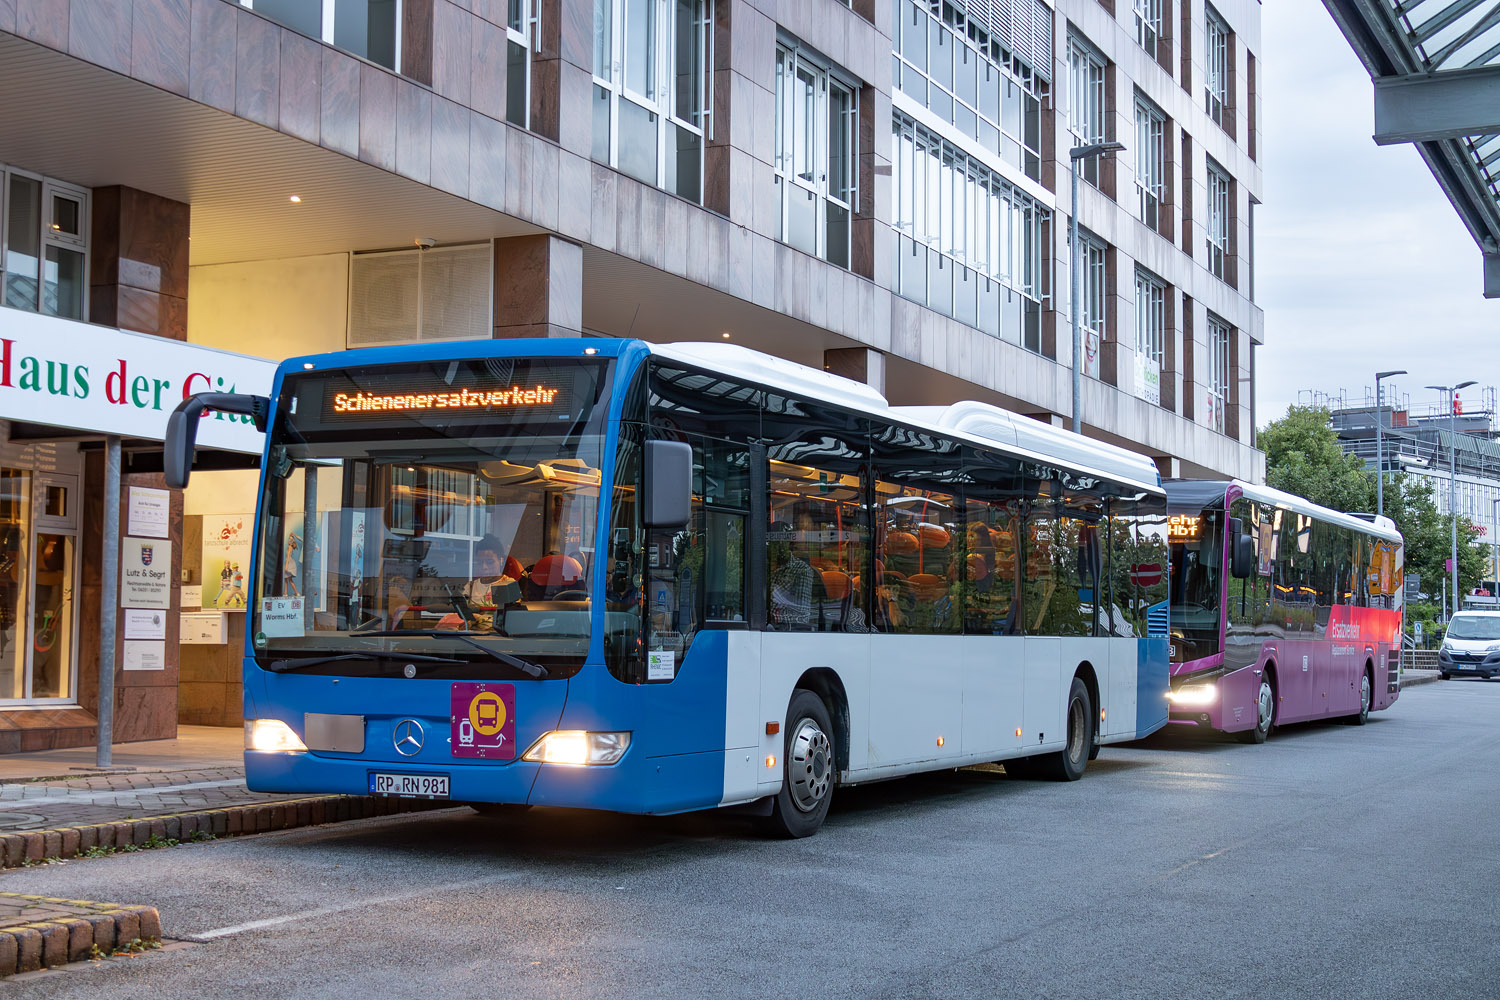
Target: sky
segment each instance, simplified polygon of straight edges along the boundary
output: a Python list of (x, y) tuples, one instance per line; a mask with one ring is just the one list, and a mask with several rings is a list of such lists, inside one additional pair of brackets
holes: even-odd
[(1423, 386), (1477, 380), (1478, 384), (1461, 392), (1468, 413), (1480, 409), (1482, 387), (1500, 385), (1500, 300), (1483, 299), (1481, 253), (1414, 148), (1408, 145), (1377, 147), (1373, 141), (1373, 93), (1370, 78), (1319, 0), (1268, 0), (1262, 8), (1264, 63), (1264, 189), (1256, 217), (1256, 301), (1265, 311), (1265, 345), (1257, 350), (1257, 423), (1262, 427), (1316, 390), (1335, 397), (1342, 390), (1356, 403), (1373, 394), (1375, 371), (1407, 368), (1411, 374), (1386, 380), (1418, 413), (1442, 402), (1442, 395)]

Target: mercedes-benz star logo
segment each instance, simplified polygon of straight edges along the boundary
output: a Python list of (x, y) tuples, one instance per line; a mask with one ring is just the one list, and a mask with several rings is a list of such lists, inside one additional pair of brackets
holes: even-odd
[(405, 756), (411, 756), (420, 752), (423, 746), (425, 734), (421, 724), (413, 719), (404, 719), (397, 724), (393, 732), (392, 740), (396, 751)]

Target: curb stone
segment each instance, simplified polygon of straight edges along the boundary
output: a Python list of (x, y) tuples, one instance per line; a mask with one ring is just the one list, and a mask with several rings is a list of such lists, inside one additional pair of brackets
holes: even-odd
[[(453, 807), (453, 802), (359, 796), (322, 796), (278, 801), (273, 804), (259, 803), (165, 815), (121, 822), (114, 821), (0, 835), (0, 868), (16, 868), (46, 860), (76, 858), (95, 848), (123, 849), (130, 846), (147, 846), (151, 839), (187, 839), (195, 832), (224, 837), (301, 827), (341, 820), (356, 819)], [(4, 945), (0, 943), (0, 970), (4, 969)]]
[(97, 951), (107, 953), (136, 941), (149, 944), (161, 941), (161, 926), (158, 912), (155, 907), (126, 905), (0, 892), (0, 911), (9, 914), (0, 926), (0, 977), (29, 972), (88, 959)]

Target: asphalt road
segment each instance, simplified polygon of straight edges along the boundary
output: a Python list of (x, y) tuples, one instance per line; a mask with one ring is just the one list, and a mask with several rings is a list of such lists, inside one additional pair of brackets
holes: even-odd
[(1014, 781), (993, 768), (970, 769), (839, 791), (824, 831), (802, 842), (760, 840), (744, 821), (718, 815), (649, 819), (540, 810), (506, 823), (457, 810), (280, 833), (4, 873), (0, 890), (159, 906), (167, 935), (202, 938), (193, 948), (0, 984), (0, 994), (76, 998), (167, 996), (340, 997), (848, 997), (902, 1000), (919, 998), (1500, 997), (1500, 683), (1457, 681), (1416, 687), (1363, 728), (1321, 723), (1279, 731), (1262, 747), (1162, 733), (1138, 745), (1106, 749), (1079, 784)]

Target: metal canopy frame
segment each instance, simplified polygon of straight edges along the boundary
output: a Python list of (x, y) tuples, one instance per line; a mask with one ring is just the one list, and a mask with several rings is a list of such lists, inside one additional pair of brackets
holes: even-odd
[(1412, 142), (1483, 253), (1483, 295), (1500, 298), (1500, 0), (1323, 0), (1326, 7), (1373, 79), (1375, 102), (1375, 141), (1381, 145)]

